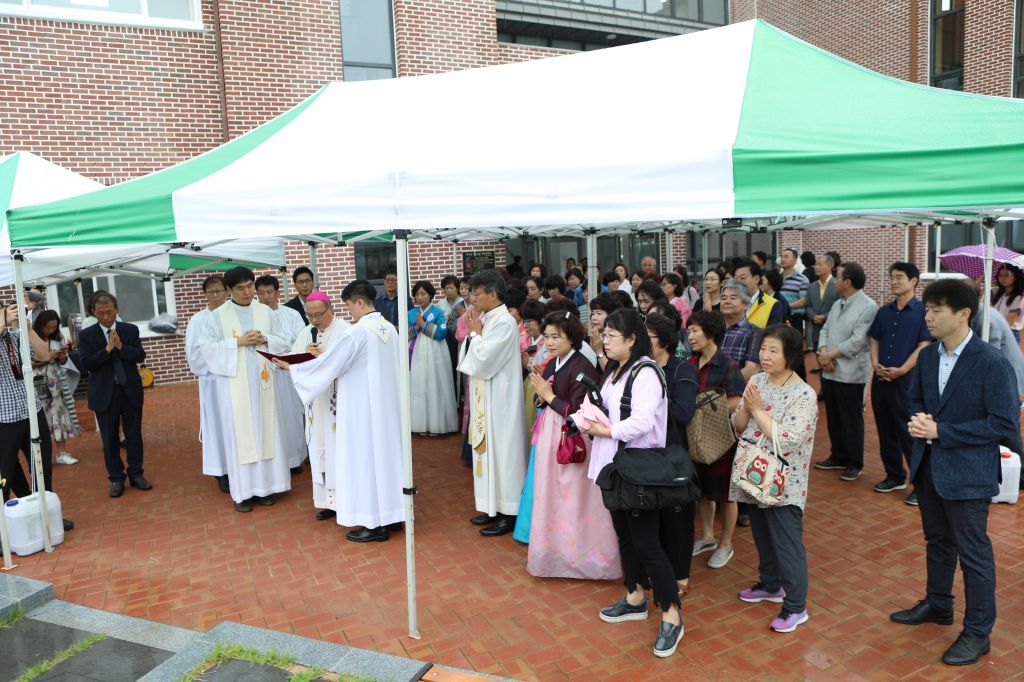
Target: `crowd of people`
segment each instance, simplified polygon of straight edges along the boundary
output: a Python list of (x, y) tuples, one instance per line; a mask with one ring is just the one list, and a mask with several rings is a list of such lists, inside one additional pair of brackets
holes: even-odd
[[(280, 304), (279, 281), (239, 267), (201, 282), (207, 306), (187, 323), (186, 348), (189, 365), (199, 379), (203, 467), (241, 512), (272, 505), (308, 460), (317, 520), (336, 519), (354, 542), (386, 541), (404, 521), (400, 423), (388, 400), (400, 380), (401, 353), (409, 353), (412, 432), (432, 436), (462, 431), (461, 459), (471, 470), (476, 515), (469, 519), (487, 537), (511, 534), (528, 546), (526, 569), (532, 576), (624, 581), (624, 596), (598, 613), (608, 623), (647, 619), (650, 598), (662, 611), (653, 654), (670, 657), (684, 635), (682, 601), (690, 587), (692, 559), (708, 552), (707, 567), (718, 570), (732, 561), (737, 530), (749, 526), (758, 555), (758, 574), (737, 599), (782, 604), (767, 627), (784, 634), (808, 622), (808, 575), (803, 522), (811, 469), (840, 471), (839, 480), (856, 481), (864, 468), (864, 415), (869, 385), (885, 478), (873, 486), (879, 494), (915, 487), (905, 500), (920, 507), (927, 548), (927, 597), (891, 618), (899, 623), (952, 622), (952, 579), (959, 559), (969, 599), (962, 632), (943, 658), (949, 664), (970, 664), (986, 653), (995, 616), (994, 557), (986, 532), (988, 499), (999, 489), (999, 444), (1021, 453), (1018, 417), (1024, 390), (1024, 359), (1019, 348), (1024, 280), (1010, 265), (1002, 267), (990, 305), (990, 344), (980, 341), (979, 283), (942, 278), (917, 295), (921, 276), (914, 264), (898, 262), (889, 267), (890, 302), (880, 306), (865, 293), (865, 269), (833, 252), (817, 255), (785, 249), (777, 265), (761, 252), (709, 268), (697, 287), (684, 266), (662, 274), (650, 255), (633, 274), (620, 262), (602, 275), (591, 299), (588, 262), (568, 259), (563, 273), (517, 259), (507, 270), (418, 282), (400, 293), (396, 273), (386, 274), (382, 293), (366, 280), (352, 281), (341, 294), (344, 316), (305, 266), (294, 270), (295, 298)], [(97, 414), (113, 498), (123, 494), (125, 481), (143, 491), (153, 487), (143, 476), (137, 363), (144, 358), (136, 326), (118, 321), (116, 297), (99, 291), (89, 304), (97, 324), (79, 334), (79, 361), (89, 373), (89, 405)], [(710, 405), (724, 406), (730, 447), (693, 465), (699, 496), (659, 508), (611, 509), (601, 472), (636, 450), (698, 449), (703, 433), (689, 427)], [(59, 443), (79, 434), (58, 317), (38, 314), (29, 338), (45, 391), (37, 408)], [(28, 491), (17, 458), (27, 412), (15, 361), (19, 340), (10, 327), (18, 308), (8, 308), (3, 338), (10, 362), (0, 364), (4, 392), (2, 473), (18, 496)], [(826, 459), (810, 461), (821, 402), (831, 445)], [(409, 346), (400, 348), (398, 296), (408, 296)], [(748, 487), (770, 473), (766, 497)], [(808, 373), (820, 373), (820, 391), (807, 384)], [(43, 469), (50, 487), (48, 438)]]

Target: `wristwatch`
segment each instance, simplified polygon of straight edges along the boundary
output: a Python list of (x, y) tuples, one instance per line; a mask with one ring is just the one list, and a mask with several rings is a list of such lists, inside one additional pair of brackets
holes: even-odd
[(479, 334), (475, 331), (471, 331), (469, 335), (470, 338), (475, 338), (479, 336)]

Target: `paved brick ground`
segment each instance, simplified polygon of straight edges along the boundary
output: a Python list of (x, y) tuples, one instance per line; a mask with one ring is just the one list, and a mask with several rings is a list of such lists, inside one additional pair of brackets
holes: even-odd
[[(200, 475), (196, 386), (183, 383), (149, 390), (145, 409), (146, 475), (156, 487), (146, 494), (129, 487), (122, 499), (108, 499), (98, 434), (88, 433), (70, 448), (82, 463), (55, 467), (56, 487), (76, 528), (53, 553), (20, 558), (16, 574), (53, 582), (58, 599), (204, 631), (224, 619), (478, 671), (530, 679), (728, 679), (1003, 680), (1024, 674), (1024, 570), (1024, 513), (1020, 506), (993, 506), (989, 527), (997, 553), (1000, 619), (993, 637), (993, 654), (969, 669), (949, 669), (938, 660), (960, 628), (929, 625), (911, 629), (888, 622), (888, 612), (912, 604), (923, 590), (923, 543), (917, 509), (904, 505), (901, 494), (875, 495), (870, 488), (881, 477), (869, 407), (867, 467), (859, 482), (842, 483), (837, 472), (813, 472), (804, 536), (810, 553), (810, 622), (793, 634), (779, 635), (766, 630), (776, 606), (742, 604), (734, 595), (755, 576), (756, 557), (748, 530), (738, 530), (735, 559), (717, 572), (698, 560), (684, 608), (686, 635), (676, 655), (665, 661), (651, 655), (656, 621), (610, 625), (597, 620), (597, 609), (616, 600), (622, 590), (618, 584), (534, 578), (525, 572), (526, 549), (507, 536), (486, 540), (466, 521), (473, 513), (470, 471), (459, 463), (457, 438), (416, 438), (417, 528), (420, 641), (406, 637), (404, 542), (400, 534), (387, 543), (364, 546), (344, 541), (342, 527), (314, 520), (308, 474), (293, 479), (294, 489), (274, 506), (239, 515), (211, 479)], [(822, 421), (815, 454), (824, 456), (828, 442)], [(957, 578), (958, 620), (962, 614), (962, 586)]]

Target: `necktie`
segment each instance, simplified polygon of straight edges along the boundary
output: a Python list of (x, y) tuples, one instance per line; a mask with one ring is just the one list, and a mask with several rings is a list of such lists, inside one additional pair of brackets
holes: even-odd
[[(119, 352), (116, 348), (112, 354), (112, 358), (114, 373), (115, 384), (120, 385), (126, 385), (126, 376), (122, 362), (120, 358)], [(109, 342), (110, 334), (113, 328), (107, 330), (107, 341)]]

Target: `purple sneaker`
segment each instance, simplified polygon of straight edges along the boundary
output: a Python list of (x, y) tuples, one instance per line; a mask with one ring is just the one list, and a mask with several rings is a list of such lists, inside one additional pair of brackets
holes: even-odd
[(765, 601), (781, 603), (785, 595), (785, 590), (780, 587), (777, 591), (773, 592), (765, 590), (763, 584), (759, 582), (750, 587), (740, 592), (738, 596), (743, 601), (751, 603), (757, 603)]
[(794, 614), (790, 613), (783, 609), (779, 616), (774, 619), (769, 626), (772, 631), (783, 633), (793, 632), (798, 626), (806, 622), (809, 618), (807, 610)]

